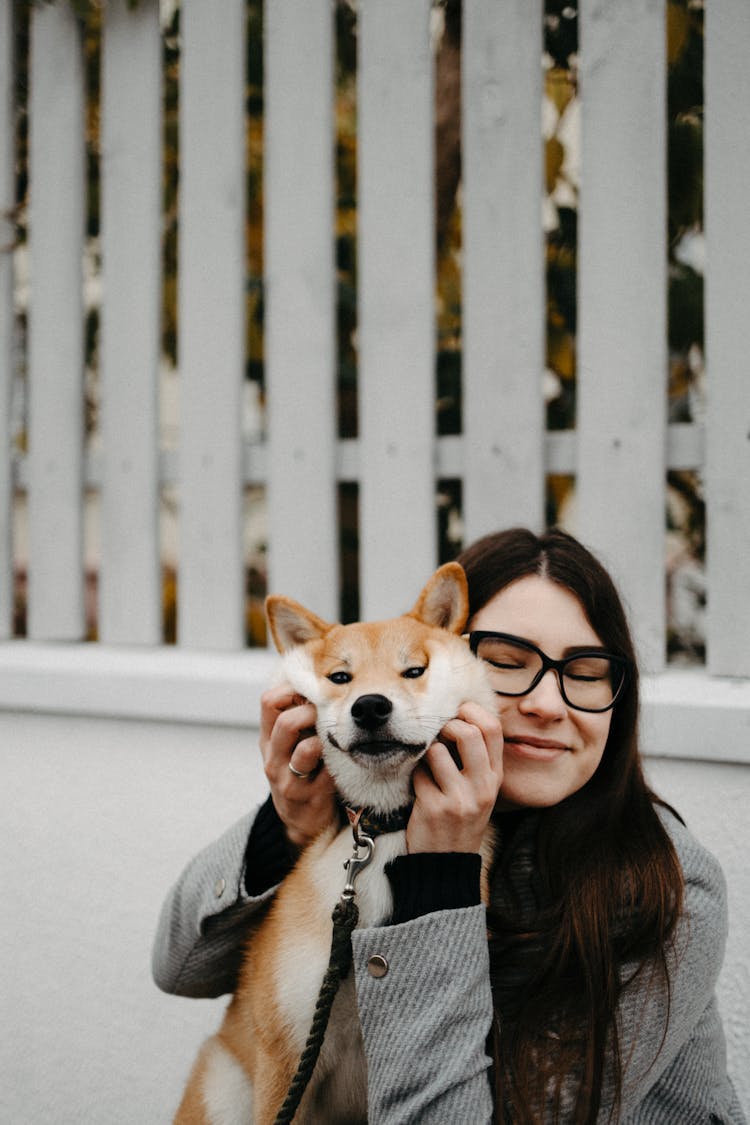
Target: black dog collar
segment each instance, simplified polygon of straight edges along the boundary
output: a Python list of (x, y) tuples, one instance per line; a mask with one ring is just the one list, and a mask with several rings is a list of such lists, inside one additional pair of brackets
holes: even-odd
[(366, 807), (359, 809), (342, 801), (342, 810), (348, 822), (354, 826), (365, 835), (373, 839), (380, 835), (391, 833), (405, 829), (413, 806), (410, 804), (388, 812), (379, 812)]

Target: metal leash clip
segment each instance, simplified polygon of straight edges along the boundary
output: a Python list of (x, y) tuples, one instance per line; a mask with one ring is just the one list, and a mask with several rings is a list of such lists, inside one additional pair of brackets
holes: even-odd
[[(361, 871), (371, 862), (374, 852), (375, 846), (372, 838), (359, 831), (359, 822), (363, 810), (356, 811), (347, 808), (347, 815), (351, 825), (354, 842), (354, 851), (352, 856), (345, 862), (344, 866), (347, 873), (347, 880), (341, 895), (342, 902), (353, 899), (356, 893), (354, 884)], [(360, 855), (360, 849), (364, 849), (364, 854)]]

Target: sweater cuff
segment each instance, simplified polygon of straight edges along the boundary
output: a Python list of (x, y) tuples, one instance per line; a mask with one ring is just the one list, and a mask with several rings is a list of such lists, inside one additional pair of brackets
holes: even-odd
[(399, 856), (386, 865), (385, 870), (391, 885), (394, 902), (391, 923), (399, 924), (439, 910), (464, 908), (478, 905), (481, 901), (480, 887), (481, 858), (478, 853), (415, 853)]
[(250, 897), (258, 897), (283, 881), (293, 867), (297, 857), (297, 852), (288, 840), (283, 823), (279, 817), (270, 795), (259, 809), (251, 829), (245, 854), (245, 890)]

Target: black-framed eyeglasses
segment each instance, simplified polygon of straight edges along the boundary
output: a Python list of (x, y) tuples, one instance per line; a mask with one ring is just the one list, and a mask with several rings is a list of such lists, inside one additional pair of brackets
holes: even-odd
[(471, 651), (487, 664), (490, 682), (497, 694), (505, 696), (524, 696), (534, 689), (548, 670), (553, 669), (557, 676), (562, 697), (567, 705), (581, 711), (596, 713), (608, 711), (621, 695), (628, 678), (630, 663), (626, 658), (596, 649), (578, 651), (560, 660), (553, 660), (532, 642), (510, 634), (491, 631), (473, 631), (468, 636)]

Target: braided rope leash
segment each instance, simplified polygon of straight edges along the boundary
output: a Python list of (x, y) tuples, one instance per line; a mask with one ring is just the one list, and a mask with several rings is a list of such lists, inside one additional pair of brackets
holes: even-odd
[[(274, 1125), (289, 1125), (293, 1120), (312, 1075), (322, 1047), (334, 1000), (340, 984), (348, 972), (352, 961), (351, 935), (357, 924), (359, 912), (354, 899), (356, 893), (354, 885), (357, 876), (371, 861), (375, 846), (371, 838), (359, 833), (355, 821), (352, 825), (355, 844), (354, 853), (346, 863), (347, 882), (332, 914), (333, 934), (328, 966), (321, 985), (307, 1041), (285, 1099), (275, 1118)], [(360, 848), (365, 848), (364, 855), (360, 855)]]

